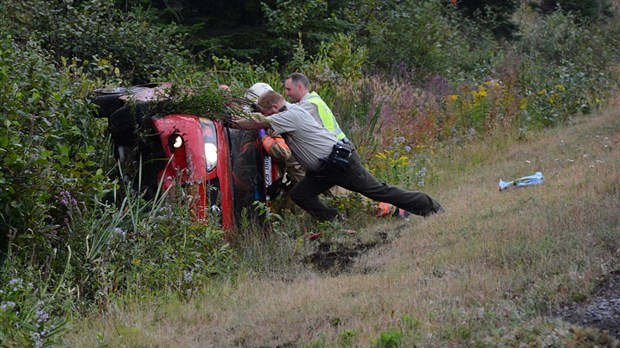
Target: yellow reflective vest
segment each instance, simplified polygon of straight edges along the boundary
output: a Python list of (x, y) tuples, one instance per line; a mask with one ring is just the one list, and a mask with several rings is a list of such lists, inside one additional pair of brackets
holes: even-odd
[(312, 103), (317, 106), (318, 111), (324, 127), (336, 135), (337, 139), (341, 140), (347, 137), (341, 129), (334, 116), (332, 112), (326, 104), (316, 92), (311, 92), (307, 98), (307, 101)]

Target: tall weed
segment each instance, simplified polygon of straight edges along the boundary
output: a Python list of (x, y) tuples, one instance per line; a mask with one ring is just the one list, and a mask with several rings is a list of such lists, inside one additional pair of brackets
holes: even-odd
[(574, 15), (558, 10), (543, 20), (524, 26), (522, 38), (516, 47), (520, 60), (516, 63), (519, 68), (519, 86), (527, 100), (524, 110), (524, 124), (534, 127), (550, 126), (566, 120), (570, 116), (579, 113), (587, 113), (600, 106), (602, 100), (608, 98), (610, 89), (618, 84), (618, 75), (609, 69), (614, 65), (617, 40), (608, 36), (608, 31), (592, 26), (578, 24)]
[(37, 282), (35, 272), (31, 269), (23, 269), (22, 265), (9, 263), (5, 266), (12, 272), (0, 272), (0, 322), (0, 345), (8, 347), (39, 347), (50, 346), (58, 342), (65, 330), (67, 321), (64, 317), (57, 314), (60, 307), (51, 293), (47, 292), (43, 284)]

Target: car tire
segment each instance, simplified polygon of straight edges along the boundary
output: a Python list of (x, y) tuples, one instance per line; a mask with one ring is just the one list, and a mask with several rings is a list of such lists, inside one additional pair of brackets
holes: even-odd
[(125, 102), (119, 98), (124, 94), (120, 93), (115, 93), (113, 94), (109, 94), (99, 95), (94, 98), (93, 103), (98, 106), (98, 111), (97, 118), (108, 118), (116, 111), (124, 106)]

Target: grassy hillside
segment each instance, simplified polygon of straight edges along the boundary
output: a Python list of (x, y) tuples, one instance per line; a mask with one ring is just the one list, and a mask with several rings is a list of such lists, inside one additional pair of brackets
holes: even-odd
[[(186, 302), (147, 294), (140, 303), (113, 307), (107, 315), (77, 322), (64, 343), (69, 346), (229, 347), (292, 347), (503, 346), (619, 346), (614, 338), (594, 328), (576, 327), (557, 319), (559, 309), (574, 301), (583, 301), (592, 296), (598, 281), (620, 269), (620, 99), (604, 112), (576, 119), (567, 125), (519, 140), (491, 140), (461, 148), (445, 149), (433, 159), (436, 176), (424, 190), (438, 199), (447, 210), (445, 214), (426, 219), (415, 216), (408, 221), (379, 220), (356, 235), (338, 236), (324, 242), (299, 239), (276, 247), (274, 254), (288, 255), (288, 260), (267, 272), (247, 274), (239, 278), (214, 282), (201, 295)], [(512, 180), (541, 170), (547, 181), (541, 185), (499, 192), (498, 179)], [(319, 269), (311, 256), (333, 256), (345, 250), (354, 263), (336, 265), (327, 271)]]

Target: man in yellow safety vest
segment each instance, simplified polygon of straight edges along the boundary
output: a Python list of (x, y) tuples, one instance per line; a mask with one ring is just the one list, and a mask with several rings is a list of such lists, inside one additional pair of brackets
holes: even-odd
[(307, 77), (299, 72), (288, 75), (284, 82), (285, 94), (292, 103), (297, 103), (312, 116), (318, 123), (326, 128), (334, 134), (336, 138), (346, 144), (350, 141), (343, 132), (329, 107), (316, 92), (309, 92), (309, 81)]
[[(309, 91), (309, 79), (302, 73), (296, 72), (287, 76), (284, 82), (284, 86), (285, 94), (291, 102), (297, 103), (312, 116), (318, 123), (326, 128), (336, 136), (336, 138), (349, 146), (354, 147), (344, 132), (340, 127), (332, 111), (317, 93)], [(396, 207), (386, 202), (379, 202), (371, 203), (372, 201), (368, 199), (367, 203), (378, 217), (396, 216), (400, 218), (406, 218), (410, 215), (407, 211)], [(334, 186), (329, 191), (335, 196), (346, 195), (349, 191), (338, 186)]]

